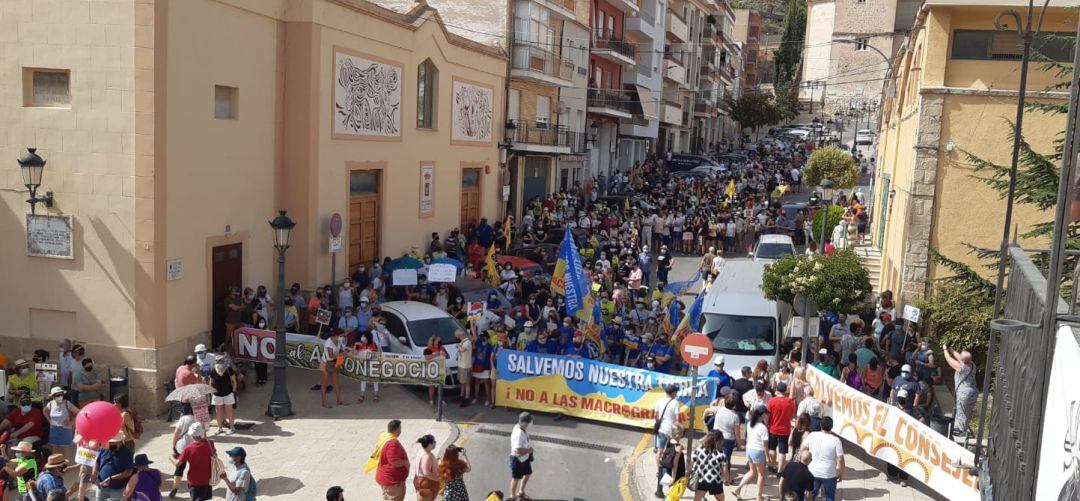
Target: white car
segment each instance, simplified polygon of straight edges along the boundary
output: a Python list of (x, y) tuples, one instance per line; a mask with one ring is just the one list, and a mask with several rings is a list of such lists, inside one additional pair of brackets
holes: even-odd
[(871, 130), (860, 130), (856, 132), (855, 141), (855, 145), (871, 145), (874, 143), (875, 135)]
[(449, 356), (446, 362), (447, 370), (446, 384), (451, 387), (456, 385), (458, 361), (457, 340), (453, 333), (463, 327), (454, 318), (442, 310), (432, 305), (417, 301), (392, 301), (381, 305), (387, 328), (391, 335), (390, 352), (422, 356), (430, 337), (438, 335)]
[(767, 234), (761, 236), (754, 250), (753, 257), (753, 261), (774, 261), (779, 259), (786, 255), (792, 255), (796, 254), (795, 246), (791, 237), (787, 235), (777, 234)]
[(704, 164), (689, 170), (696, 172), (703, 172), (710, 175), (715, 175), (729, 171), (728, 168), (722, 165), (716, 164)]
[(782, 136), (796, 139), (803, 140), (807, 139), (811, 134), (810, 130), (799, 128), (797, 129), (791, 129), (784, 132)]

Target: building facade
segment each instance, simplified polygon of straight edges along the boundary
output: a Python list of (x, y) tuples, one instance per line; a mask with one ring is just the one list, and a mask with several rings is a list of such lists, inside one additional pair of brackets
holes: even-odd
[[(508, 61), (504, 50), (451, 33), (435, 9), (425, 4), (386, 7), (361, 0), (261, 1), (227, 0), (18, 3), (4, 6), (5, 51), (0, 52), (0, 96), (0, 152), (13, 159), (32, 146), (47, 160), (42, 191), (53, 191), (55, 204), (36, 210), (67, 223), (70, 255), (60, 259), (30, 255), (24, 238), (8, 238), (0, 246), (0, 261), (8, 278), (2, 284), (0, 343), (12, 356), (43, 348), (53, 351), (64, 337), (82, 342), (101, 367), (129, 367), (132, 400), (139, 410), (154, 411), (162, 401), (163, 384), (196, 343), (224, 342), (223, 295), (229, 286), (273, 285), (276, 281), (276, 256), (268, 220), (284, 209), (295, 222), (284, 279), (310, 288), (339, 279), (360, 264), (384, 256), (399, 256), (432, 234), (501, 214), (499, 148)], [(18, 164), (0, 164), (3, 175), (1, 231), (31, 239)], [(343, 215), (342, 243), (335, 270), (328, 248), (328, 222), (334, 212)], [(63, 244), (64, 230), (53, 227), (51, 245)]]
[(591, 146), (589, 153), (590, 175), (602, 185), (611, 177), (617, 166), (619, 126), (620, 121), (634, 119), (636, 95), (624, 89), (623, 73), (636, 68), (638, 48), (640, 40), (639, 32), (627, 30), (625, 22), (628, 17), (637, 17), (641, 9), (636, 0), (590, 0), (591, 51), (589, 58), (587, 115)]
[(638, 35), (637, 65), (623, 71), (623, 85), (636, 101), (633, 118), (622, 120), (619, 126), (618, 168), (624, 172), (646, 159), (650, 153), (655, 153), (656, 139), (659, 133), (659, 113), (663, 89), (661, 74), (665, 44), (665, 18), (668, 0), (641, 0), (640, 9), (637, 15), (625, 19), (626, 30)]
[(732, 37), (733, 41), (741, 45), (742, 61), (741, 86), (744, 91), (756, 90), (763, 81), (762, 75), (759, 74), (763, 61), (764, 54), (762, 48), (763, 39), (762, 26), (762, 16), (758, 11), (751, 9), (735, 9), (735, 22)]
[(883, 80), (900, 45), (911, 30), (920, 1), (916, 0), (808, 0), (806, 35), (804, 43), (800, 99), (805, 102), (814, 101), (816, 106), (823, 106), (823, 112), (828, 114), (851, 109), (852, 102), (860, 106), (864, 103), (876, 105), (880, 97)]
[[(933, 279), (949, 273), (933, 264), (929, 257), (931, 249), (989, 274), (967, 247), (997, 249), (1002, 238), (1005, 204), (997, 192), (974, 177), (973, 167), (961, 149), (998, 165), (1009, 165), (1011, 157), (1010, 120), (1014, 117), (1019, 79), (1020, 40), (1015, 32), (1000, 32), (994, 28), (994, 18), (1003, 9), (1027, 5), (1015, 0), (978, 5), (965, 0), (928, 0), (918, 13), (914, 34), (905, 42), (889, 74), (896, 76), (896, 94), (888, 94), (883, 102), (871, 231), (874, 245), (881, 249), (881, 274), (876, 290), (894, 290), (902, 305), (929, 293)], [(1052, 4), (1045, 16), (1042, 31), (1067, 40), (1066, 44), (1040, 43), (1046, 56), (1059, 61), (1072, 61), (1076, 17), (1074, 10)], [(1053, 142), (1064, 128), (1065, 116), (1031, 112), (1025, 116), (1023, 136), (1037, 152), (1053, 152)], [(1032, 63), (1028, 77), (1029, 101), (1060, 102), (1068, 100), (1068, 92), (1041, 92), (1062, 79)], [(1014, 221), (1021, 235), (1034, 224), (1051, 220), (1053, 215), (1019, 203), (1014, 206)], [(1045, 246), (1045, 242), (1026, 241), (1020, 238), (1023, 247)]]

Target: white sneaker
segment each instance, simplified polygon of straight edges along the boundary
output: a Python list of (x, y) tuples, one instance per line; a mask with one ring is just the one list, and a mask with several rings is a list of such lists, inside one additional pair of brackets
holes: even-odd
[(232, 428), (227, 428), (224, 432), (225, 435), (233, 435), (235, 432), (236, 431)]

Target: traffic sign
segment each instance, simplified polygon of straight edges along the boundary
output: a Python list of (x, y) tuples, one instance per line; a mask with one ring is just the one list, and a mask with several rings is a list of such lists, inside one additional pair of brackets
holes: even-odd
[(711, 361), (714, 352), (711, 341), (708, 337), (699, 333), (693, 333), (685, 337), (682, 341), (680, 349), (682, 358), (686, 363), (694, 367), (700, 367), (705, 365)]
[(340, 237), (335, 237), (331, 236), (329, 240), (329, 252), (334, 253), (339, 253), (342, 249), (342, 241)]
[(340, 235), (343, 223), (342, 216), (338, 213), (333, 213), (330, 219), (329, 228), (330, 233), (332, 237), (337, 237)]

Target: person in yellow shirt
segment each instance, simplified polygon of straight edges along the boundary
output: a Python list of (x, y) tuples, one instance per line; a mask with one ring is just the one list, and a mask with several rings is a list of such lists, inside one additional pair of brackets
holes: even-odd
[(41, 394), (36, 372), (32, 368), (30, 363), (24, 359), (16, 360), (13, 373), (9, 376), (8, 385), (10, 397), (9, 401), (17, 401), (24, 396), (29, 396), (34, 402), (41, 402)]

